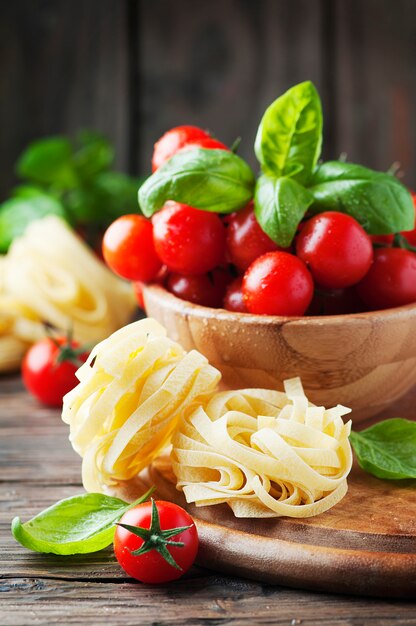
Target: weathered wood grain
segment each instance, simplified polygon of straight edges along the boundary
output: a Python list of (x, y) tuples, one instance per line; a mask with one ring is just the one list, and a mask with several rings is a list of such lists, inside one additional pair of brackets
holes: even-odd
[(336, 116), (337, 133), (336, 138), (337, 152), (347, 152), (348, 159), (381, 170), (387, 170), (394, 161), (398, 161), (404, 174), (404, 181), (410, 186), (416, 185), (416, 123), (413, 115), (416, 105), (416, 82), (414, 68), (414, 61), (416, 53), (416, 33), (415, 4), (413, 0), (401, 0), (393, 2), (385, 0), (336, 0), (334, 13), (335, 45), (334, 51), (336, 73), (334, 99), (336, 107), (330, 114)]
[[(58, 411), (45, 410), (29, 398), (17, 377), (0, 378), (0, 529), (2, 549), (0, 553), (0, 622), (3, 626), (69, 624), (125, 625), (129, 624), (198, 626), (202, 624), (236, 626), (264, 624), (315, 626), (326, 624), (333, 626), (359, 626), (376, 624), (380, 626), (409, 626), (414, 623), (416, 604), (301, 592), (220, 575), (195, 567), (185, 578), (169, 585), (148, 587), (127, 579), (115, 561), (110, 548), (94, 554), (67, 558), (33, 553), (16, 544), (9, 533), (10, 521), (16, 514), (26, 520), (57, 500), (81, 492), (79, 459), (71, 450), (67, 437), (67, 427), (61, 423)], [(5, 481), (5, 472), (9, 463), (20, 467), (9, 469), (10, 481)], [(411, 407), (414, 400), (409, 395), (405, 405)], [(53, 447), (49, 441), (53, 433)]]
[(13, 165), (17, 157), (28, 142), (43, 135), (73, 133), (81, 128), (93, 128), (108, 134), (115, 144), (118, 168), (127, 168), (129, 132), (128, 54), (126, 3), (115, 0), (70, 0), (62, 0), (29, 2), (18, 0), (10, 3), (2, 2), (0, 25), (0, 118), (2, 122), (0, 149), (0, 197), (4, 197), (13, 181)]
[(322, 70), (321, 5), (307, 0), (242, 2), (237, 0), (211, 0), (205, 3), (189, 0), (173, 3), (168, 0), (141, 1), (138, 19), (139, 42), (136, 74), (140, 77), (140, 100), (139, 105), (140, 143), (137, 147), (139, 164), (144, 172), (149, 168), (154, 143), (167, 129), (180, 124), (193, 124), (208, 128), (221, 140), (230, 145), (239, 135), (243, 138), (238, 152), (257, 168), (253, 148), (256, 130), (265, 108), (281, 93), (296, 82), (311, 79), (322, 89), (325, 101), (327, 96)]

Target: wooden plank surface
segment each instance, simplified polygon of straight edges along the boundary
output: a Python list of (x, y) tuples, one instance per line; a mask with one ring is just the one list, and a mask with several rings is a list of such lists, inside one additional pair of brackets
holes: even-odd
[(118, 168), (127, 169), (129, 133), (128, 44), (126, 36), (126, 2), (115, 0), (62, 0), (29, 2), (28, 1), (1, 2), (0, 37), (0, 118), (2, 122), (0, 149), (0, 198), (5, 197), (14, 181), (13, 164), (29, 141), (44, 135), (74, 133), (81, 128), (92, 128), (107, 134), (115, 145)]
[[(3, 626), (69, 624), (85, 624), (197, 625), (201, 624), (233, 626), (259, 624), (316, 626), (320, 624), (362, 626), (376, 624), (382, 626), (409, 626), (415, 624), (416, 603), (303, 592), (226, 576), (195, 567), (181, 580), (165, 586), (144, 586), (127, 578), (116, 563), (110, 548), (95, 554), (67, 558), (33, 553), (22, 548), (13, 541), (9, 530), (11, 518), (17, 514), (26, 520), (58, 499), (81, 492), (79, 459), (67, 441), (67, 428), (60, 420), (58, 411), (42, 408), (24, 392), (17, 377), (4, 377), (0, 382), (0, 528), (1, 534), (0, 569), (0, 622)], [(414, 395), (404, 399), (403, 407), (412, 407)]]

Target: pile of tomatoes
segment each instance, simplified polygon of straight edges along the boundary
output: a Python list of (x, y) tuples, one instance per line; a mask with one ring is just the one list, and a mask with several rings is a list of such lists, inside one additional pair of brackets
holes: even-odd
[[(177, 297), (204, 306), (225, 308), (230, 311), (289, 316), (350, 313), (399, 306), (416, 301), (416, 255), (411, 249), (416, 243), (416, 229), (397, 238), (392, 235), (371, 238), (354, 218), (342, 213), (331, 211), (305, 217), (290, 249), (279, 248), (262, 230), (256, 219), (252, 202), (238, 212), (224, 216), (175, 202), (167, 202), (164, 207), (149, 220), (139, 215), (126, 215), (115, 221), (106, 231), (103, 242), (103, 258), (115, 273), (134, 282), (139, 304), (143, 306), (141, 294), (143, 283), (160, 282)], [(177, 152), (197, 147), (228, 150), (226, 146), (198, 127), (182, 126), (168, 131), (155, 145), (152, 163), (153, 172)]]

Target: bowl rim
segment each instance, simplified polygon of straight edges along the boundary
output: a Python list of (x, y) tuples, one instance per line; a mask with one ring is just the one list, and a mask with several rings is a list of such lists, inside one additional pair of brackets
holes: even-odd
[(293, 323), (299, 325), (322, 326), (323, 323), (344, 324), (347, 320), (353, 323), (378, 319), (385, 321), (392, 318), (408, 318), (413, 313), (416, 317), (416, 303), (386, 309), (345, 314), (312, 316), (287, 316), (265, 315), (228, 311), (224, 309), (202, 306), (179, 298), (170, 292), (162, 284), (150, 283), (143, 286), (144, 298), (148, 290), (159, 298), (170, 303), (170, 308), (178, 312), (200, 318), (213, 318), (223, 321), (233, 321), (237, 319), (246, 324), (260, 324), (269, 325)]

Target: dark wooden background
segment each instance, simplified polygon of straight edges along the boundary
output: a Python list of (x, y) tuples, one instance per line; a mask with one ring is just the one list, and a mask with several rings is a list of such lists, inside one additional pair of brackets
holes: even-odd
[(350, 159), (375, 168), (387, 169), (393, 161), (400, 161), (406, 183), (416, 188), (416, 0), (0, 0), (0, 110), (1, 128), (0, 151), (0, 197), (4, 197), (14, 180), (13, 167), (16, 157), (30, 139), (47, 134), (72, 132), (83, 126), (106, 132), (116, 143), (118, 167), (134, 173), (148, 172), (152, 145), (162, 132), (175, 124), (190, 123), (210, 128), (219, 138), (230, 144), (239, 134), (244, 138), (239, 152), (254, 165), (252, 145), (259, 120), (266, 106), (285, 89), (301, 80), (312, 79), (322, 94), (325, 117), (325, 157), (335, 157), (345, 151)]

